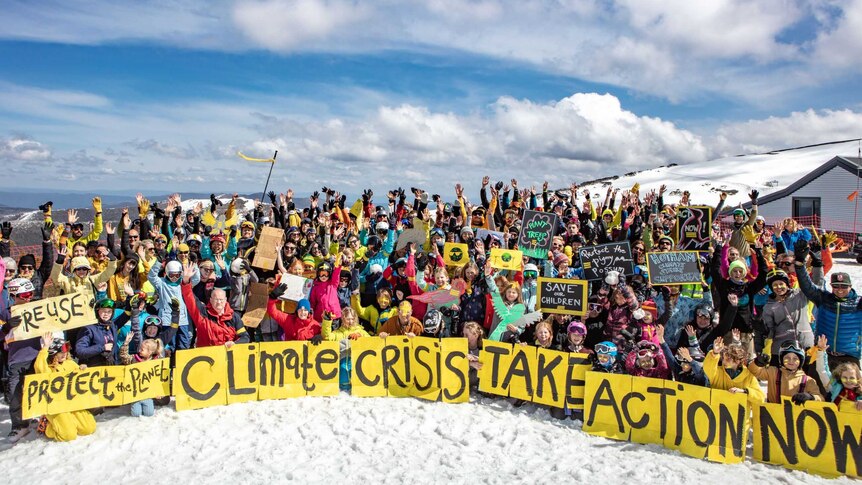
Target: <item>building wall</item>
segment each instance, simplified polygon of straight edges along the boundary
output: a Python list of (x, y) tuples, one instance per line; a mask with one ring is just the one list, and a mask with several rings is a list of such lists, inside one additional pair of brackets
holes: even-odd
[[(792, 197), (821, 197), (821, 209), (822, 227), (829, 230), (848, 232), (853, 230), (854, 211), (857, 201), (848, 201), (847, 196), (857, 189), (857, 182), (862, 189), (862, 182), (844, 168), (836, 166), (805, 186), (786, 196), (759, 206), (759, 214), (764, 216), (769, 224), (792, 215)], [(862, 231), (862, 200), (860, 198), (858, 212), (856, 218), (856, 232)]]

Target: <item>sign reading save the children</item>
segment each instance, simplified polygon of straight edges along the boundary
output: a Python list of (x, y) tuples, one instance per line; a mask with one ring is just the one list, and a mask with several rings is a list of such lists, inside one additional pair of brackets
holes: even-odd
[(699, 255), (697, 251), (672, 251), (670, 252), (655, 252), (647, 254), (647, 264), (650, 282), (654, 285), (671, 285), (696, 284), (701, 282), (701, 272), (699, 262)]
[(553, 213), (526, 210), (524, 214), (518, 240), (518, 248), (526, 256), (539, 259), (545, 258), (551, 247), (554, 231), (557, 226), (557, 215)]
[(624, 241), (594, 246), (584, 246), (579, 249), (579, 256), (584, 273), (585, 279), (590, 280), (603, 279), (609, 271), (616, 271), (623, 275), (631, 275), (634, 271), (634, 266), (631, 253), (631, 249), (628, 241)]
[(552, 313), (582, 316), (586, 314), (586, 308), (588, 285), (587, 281), (567, 279), (539, 277), (537, 281), (537, 310), (547, 313)]
[(40, 300), (11, 307), (11, 316), (21, 318), (21, 322), (6, 339), (18, 341), (40, 337), (47, 332), (63, 331), (78, 328), (95, 323), (96, 319), (92, 304), (93, 294), (86, 292), (77, 292)]

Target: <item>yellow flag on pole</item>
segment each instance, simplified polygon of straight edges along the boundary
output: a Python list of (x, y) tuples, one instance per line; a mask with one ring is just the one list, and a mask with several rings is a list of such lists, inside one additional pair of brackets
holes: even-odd
[(276, 159), (272, 158), (264, 159), (258, 158), (254, 158), (246, 156), (240, 152), (238, 151), (237, 153), (239, 157), (240, 157), (248, 161), (257, 162), (270, 163), (274, 163)]

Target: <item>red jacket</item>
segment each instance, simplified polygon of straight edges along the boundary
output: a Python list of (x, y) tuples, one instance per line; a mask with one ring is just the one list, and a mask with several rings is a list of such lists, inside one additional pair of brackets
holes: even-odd
[(197, 333), (196, 346), (201, 347), (222, 345), (229, 341), (233, 341), (237, 343), (248, 343), (250, 339), (243, 324), (240, 316), (233, 311), (229, 304), (226, 304), (225, 311), (221, 315), (217, 314), (209, 303), (205, 305), (194, 295), (191, 285), (184, 282), (181, 286), (182, 296), (187, 309), (189, 318), (194, 325)]
[(270, 317), (284, 330), (284, 341), (303, 340), (309, 340), (316, 335), (321, 334), (321, 324), (310, 316), (305, 320), (301, 320), (294, 314), (288, 314), (282, 311), (277, 308), (277, 300), (269, 298), (268, 302), (267, 311)]

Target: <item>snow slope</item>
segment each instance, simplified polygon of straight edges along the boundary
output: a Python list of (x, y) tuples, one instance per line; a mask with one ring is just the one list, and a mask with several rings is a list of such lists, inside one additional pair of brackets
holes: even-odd
[(725, 206), (732, 206), (749, 201), (747, 194), (753, 189), (757, 189), (762, 196), (786, 187), (836, 156), (858, 156), (859, 142), (847, 142), (837, 144), (764, 154), (729, 157), (697, 163), (657, 168), (621, 176), (582, 186), (602, 200), (609, 186), (626, 190), (630, 189), (636, 182), (640, 182), (641, 192), (659, 188), (663, 183), (669, 187), (664, 202), (676, 203), (684, 190), (689, 190), (694, 203), (716, 206), (721, 190), (729, 194)]
[[(765, 481), (789, 484), (852, 483), (848, 478), (833, 480), (748, 460), (740, 465), (724, 465), (691, 458), (659, 446), (618, 442), (585, 434), (579, 422), (552, 420), (545, 409), (529, 404), (516, 409), (504, 399), (474, 396), (469, 404), (433, 403), (411, 398), (356, 398), (344, 393), (336, 397), (253, 402), (177, 413), (171, 406), (158, 409), (154, 418), (130, 418), (126, 406), (99, 415), (97, 433), (66, 444), (53, 443), (33, 432), (13, 447), (0, 441), (0, 465), (5, 483), (112, 483), (149, 478), (153, 483), (187, 483), (202, 479), (209, 483), (247, 483), (300, 481), (310, 483), (331, 483), (336, 479), (350, 483), (442, 482), (467, 483), (567, 483), (576, 482), (614, 483), (627, 479), (659, 479), (663, 484), (695, 480), (699, 483), (751, 483)], [(862, 283), (862, 267), (848, 258), (838, 258), (833, 271), (847, 271), (855, 282)], [(7, 434), (10, 425), (6, 406), (0, 407), (0, 433)]]

